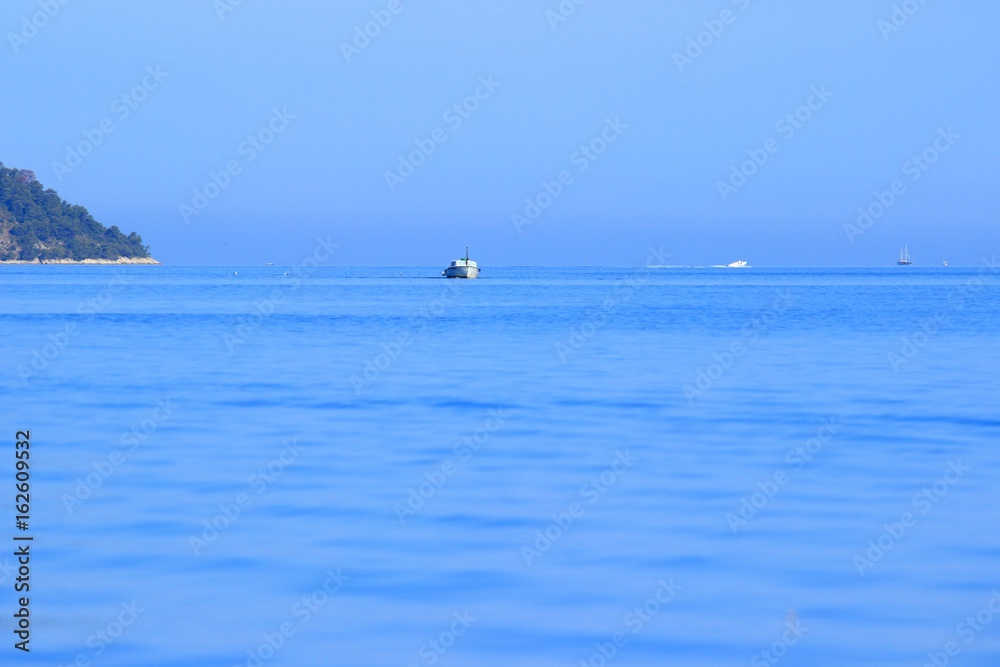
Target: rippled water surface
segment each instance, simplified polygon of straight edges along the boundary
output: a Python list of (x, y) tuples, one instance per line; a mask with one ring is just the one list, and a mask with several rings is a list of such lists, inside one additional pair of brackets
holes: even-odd
[[(300, 278), (289, 267), (3, 267), (0, 273), (5, 449), (11, 454), (15, 429), (30, 429), (33, 443), (32, 652), (38, 664), (149, 665), (879, 665), (996, 665), (1000, 649), (999, 391), (1000, 288), (995, 267), (792, 270), (495, 267), (477, 281), (445, 281), (436, 268), (319, 268)], [(11, 643), (12, 558), (1, 569), (5, 642)], [(14, 535), (11, 496), (4, 504), (3, 540)], [(13, 455), (7, 455), (2, 476), (11, 479)]]

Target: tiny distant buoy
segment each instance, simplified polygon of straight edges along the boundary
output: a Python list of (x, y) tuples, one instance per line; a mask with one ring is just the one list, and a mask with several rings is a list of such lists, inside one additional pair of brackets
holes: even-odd
[(237, 273), (238, 272), (234, 271), (233, 275), (237, 275)]

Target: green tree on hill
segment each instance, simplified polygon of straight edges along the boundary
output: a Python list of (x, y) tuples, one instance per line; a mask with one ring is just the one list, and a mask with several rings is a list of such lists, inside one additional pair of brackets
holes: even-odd
[(7, 168), (0, 162), (0, 260), (16, 259), (25, 261), (63, 259), (81, 260), (88, 259), (149, 258), (149, 249), (135, 231), (126, 236), (116, 225), (106, 228), (92, 217), (86, 208), (65, 202), (53, 189), (44, 189), (32, 171)]

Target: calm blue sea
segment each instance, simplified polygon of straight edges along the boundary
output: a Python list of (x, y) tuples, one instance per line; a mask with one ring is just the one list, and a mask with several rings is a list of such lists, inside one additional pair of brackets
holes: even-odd
[[(1000, 652), (1000, 391), (1000, 268), (988, 263), (972, 267), (843, 269), (587, 268), (487, 267), (478, 282), (439, 279), (440, 267), (0, 267), (3, 420), (1, 541), (14, 544), (14, 431), (31, 429), (31, 651), (34, 664), (123, 666), (644, 665), (996, 666)], [(6, 546), (0, 559), (3, 664), (13, 664), (14, 558)]]

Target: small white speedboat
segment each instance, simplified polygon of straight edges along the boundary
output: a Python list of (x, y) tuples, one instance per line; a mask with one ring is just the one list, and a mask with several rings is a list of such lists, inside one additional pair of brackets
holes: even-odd
[(738, 260), (727, 265), (727, 268), (743, 268), (748, 266), (748, 262), (745, 260)]
[(443, 271), (442, 275), (448, 278), (455, 278), (474, 279), (478, 277), (480, 270), (476, 262), (469, 259), (469, 251), (467, 246), (465, 257), (452, 261), (448, 268)]

